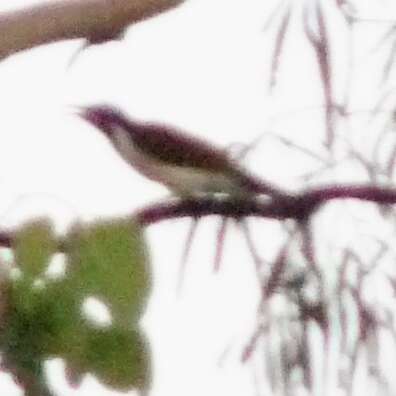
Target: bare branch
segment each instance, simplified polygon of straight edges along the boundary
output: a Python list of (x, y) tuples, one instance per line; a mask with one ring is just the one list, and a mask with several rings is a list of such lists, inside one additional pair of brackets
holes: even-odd
[(217, 234), (216, 249), (214, 263), (214, 272), (218, 272), (220, 270), (222, 255), (223, 257), (223, 251), (225, 239), (226, 229), (227, 229), (228, 221), (227, 217), (223, 217), (221, 220)]
[(331, 70), (329, 37), (322, 8), (317, 2), (315, 5), (315, 16), (318, 27), (318, 32), (314, 33), (309, 26), (308, 17), (308, 9), (305, 7), (304, 14), (304, 28), (306, 36), (315, 52), (324, 92), (326, 125), (326, 146), (331, 149), (334, 139), (334, 122), (333, 111), (334, 107), (333, 98), (333, 87)]
[(318, 154), (313, 150), (308, 149), (310, 148), (305, 147), (294, 142), (292, 140), (275, 133), (268, 132), (267, 135), (273, 137), (278, 140), (285, 146), (300, 152), (308, 156), (309, 157), (327, 165), (331, 165), (333, 163), (332, 162), (324, 158), (319, 154)]
[(292, 234), (281, 248), (271, 267), (271, 272), (262, 288), (262, 301), (265, 302), (268, 298), (268, 297), (272, 295), (278, 286), (280, 286), (280, 282), (285, 270), (287, 263), (288, 252), (290, 247), (291, 242), (295, 234)]
[(281, 55), (284, 47), (287, 29), (289, 25), (291, 13), (291, 6), (289, 5), (283, 17), (279, 28), (276, 36), (274, 53), (272, 57), (271, 73), (270, 78), (270, 89), (272, 90), (276, 84)]
[(14, 53), (35, 47), (40, 45), (63, 40), (84, 38), (91, 43), (100, 43), (121, 37), (128, 25), (135, 23), (181, 4), (185, 0), (56, 0), (20, 10), (4, 13), (0, 17), (0, 59), (4, 59)]
[(286, 3), (289, 3), (288, 0), (284, 0), (278, 4), (270, 13), (269, 17), (266, 20), (263, 30), (264, 31), (268, 30), (276, 18), (281, 12)]
[(179, 294), (181, 293), (184, 280), (185, 272), (188, 259), (191, 250), (192, 244), (196, 231), (198, 224), (198, 219), (193, 218), (192, 222), (190, 226), (190, 227), (185, 244), (180, 264), (178, 278), (177, 289), (177, 293)]
[[(290, 194), (284, 193), (272, 199), (262, 199), (258, 196), (254, 196), (237, 199), (231, 197), (224, 199), (208, 196), (185, 200), (173, 200), (144, 207), (134, 213), (132, 218), (144, 227), (167, 220), (189, 217), (198, 219), (202, 217), (215, 215), (228, 217), (238, 220), (248, 217), (260, 217), (279, 220), (293, 219), (302, 225), (323, 205), (333, 200), (346, 199), (353, 199), (370, 202), (377, 204), (396, 204), (396, 189), (365, 184), (337, 185), (337, 184), (308, 189), (297, 194)], [(14, 240), (14, 232), (0, 231), (0, 246), (12, 248)], [(66, 242), (60, 240), (58, 250), (63, 251), (67, 250)]]
[(393, 41), (388, 58), (385, 64), (384, 70), (383, 72), (382, 83), (385, 83), (389, 78), (391, 74), (391, 72), (395, 63), (396, 53), (396, 41)]
[(253, 240), (248, 224), (246, 220), (243, 219), (237, 223), (239, 225), (247, 243), (248, 249), (253, 260), (255, 267), (257, 273), (260, 274), (263, 261), (258, 252)]

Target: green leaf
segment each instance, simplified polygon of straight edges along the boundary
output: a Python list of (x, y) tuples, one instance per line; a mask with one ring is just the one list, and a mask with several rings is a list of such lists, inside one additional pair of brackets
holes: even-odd
[(36, 354), (44, 356), (50, 356), (59, 355), (69, 348), (70, 339), (75, 333), (79, 331), (79, 325), (82, 320), (80, 312), (80, 304), (76, 297), (76, 295), (66, 280), (48, 281), (38, 288), (34, 282), (28, 282), (24, 277), (13, 282), (10, 297), (10, 305), (13, 307), (9, 314), (8, 328), (10, 332), (9, 335), (14, 341), (7, 340), (7, 344), (22, 345), (28, 345), (30, 349), (34, 349)]
[(45, 345), (44, 349), (47, 355), (54, 356), (62, 355), (70, 349), (71, 340), (76, 343), (81, 332), (84, 327), (85, 323), (82, 317), (81, 310), (81, 303), (71, 284), (67, 279), (59, 281), (52, 281), (48, 283), (43, 301), (41, 305), (41, 309), (42, 315), (46, 316), (45, 322), (46, 326), (42, 337)]
[[(76, 383), (88, 372), (94, 374), (103, 383), (115, 389), (124, 390), (135, 388), (145, 391), (149, 388), (151, 380), (151, 357), (148, 343), (142, 331), (137, 329), (137, 322), (145, 307), (151, 288), (151, 273), (143, 233), (138, 225), (123, 220), (109, 223), (98, 223), (88, 227), (75, 229), (65, 242), (68, 265), (64, 276), (55, 280), (39, 277), (46, 268), (57, 246), (50, 225), (42, 221), (33, 222), (23, 227), (17, 234), (15, 246), (16, 256), (24, 276), (9, 280), (9, 291), (7, 295), (7, 323), (0, 335), (1, 354), (10, 365), (34, 378), (43, 378), (42, 368), (45, 360), (55, 356), (65, 359), (69, 372)], [(96, 328), (82, 317), (82, 306), (85, 298), (92, 295), (97, 296), (109, 305), (113, 315), (113, 326), (104, 328)]]
[(144, 335), (143, 331), (136, 329), (125, 329), (112, 327), (110, 328), (101, 329), (87, 328), (85, 335), (85, 346), (79, 350), (79, 355), (70, 356), (67, 362), (67, 371), (73, 373), (73, 377), (79, 378), (87, 372), (94, 374), (100, 382), (114, 389), (126, 391), (132, 389), (148, 390), (151, 382), (151, 355), (149, 345)]
[(109, 305), (115, 323), (126, 325), (137, 322), (144, 311), (151, 289), (151, 270), (142, 229), (135, 223), (123, 219), (115, 222), (100, 222), (85, 228), (78, 229), (69, 235), (67, 242), (69, 256), (68, 271), (76, 289), (83, 296), (94, 295)]
[(45, 271), (49, 264), (52, 256), (56, 251), (57, 247), (57, 243), (51, 223), (45, 219), (40, 219), (25, 224), (25, 225), (16, 232), (14, 246), (13, 245), (16, 261), (22, 272), (31, 277), (37, 277)]
[(43, 368), (44, 362), (49, 358), (55, 356), (63, 357), (69, 349), (71, 342), (76, 345), (75, 337), (85, 325), (81, 319), (80, 310), (72, 290), (70, 290), (65, 280), (44, 282), (38, 284), (31, 279), (23, 277), (10, 281), (9, 292), (7, 296), (7, 307), (6, 324), (0, 333), (1, 352), (5, 369), (9, 370), (13, 375), (20, 376), (30, 384), (25, 394), (47, 395), (45, 376)]
[(50, 331), (48, 324), (48, 314), (44, 303), (45, 299), (43, 289), (33, 287), (32, 283), (23, 279), (12, 282), (9, 297), (9, 307), (7, 317), (7, 325), (1, 335), (2, 352), (17, 368), (34, 374), (37, 370), (41, 369), (41, 364), (45, 356), (46, 333)]

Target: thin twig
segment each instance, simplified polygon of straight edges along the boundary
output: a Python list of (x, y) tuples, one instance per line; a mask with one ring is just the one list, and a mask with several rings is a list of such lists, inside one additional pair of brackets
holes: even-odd
[(214, 272), (218, 272), (220, 270), (221, 262), (223, 254), (225, 238), (226, 231), (228, 223), (228, 218), (224, 216), (221, 220), (218, 232), (217, 233), (216, 249), (214, 261)]
[(323, 87), (325, 104), (326, 132), (326, 146), (331, 149), (334, 139), (333, 110), (334, 106), (333, 101), (333, 89), (331, 68), (329, 39), (322, 9), (317, 1), (315, 4), (315, 14), (318, 27), (317, 35), (312, 31), (309, 25), (308, 10), (306, 6), (304, 10), (304, 29), (306, 36), (315, 52)]
[(283, 17), (279, 28), (276, 36), (274, 52), (272, 56), (272, 61), (270, 77), (270, 91), (275, 87), (279, 70), (279, 66), (282, 53), (284, 47), (287, 29), (289, 25), (290, 21), (291, 11), (291, 5), (289, 4), (285, 13)]
[(258, 252), (256, 248), (250, 231), (248, 225), (247, 220), (243, 219), (238, 222), (238, 223), (246, 240), (249, 251), (255, 265), (256, 270), (257, 274), (260, 274), (263, 261)]
[(185, 272), (189, 254), (191, 250), (193, 239), (195, 235), (198, 224), (198, 219), (194, 218), (192, 220), (184, 247), (179, 268), (177, 287), (177, 294), (180, 295), (182, 288), (184, 280)]

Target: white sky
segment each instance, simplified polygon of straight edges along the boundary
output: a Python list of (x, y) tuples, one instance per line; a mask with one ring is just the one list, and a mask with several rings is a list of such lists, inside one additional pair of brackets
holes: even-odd
[[(0, 100), (2, 132), (0, 136), (0, 225), (11, 227), (32, 216), (49, 213), (61, 230), (75, 219), (89, 220), (121, 214), (130, 214), (134, 209), (168, 196), (167, 191), (135, 173), (120, 159), (101, 135), (73, 115), (73, 105), (107, 102), (118, 105), (135, 117), (171, 123), (223, 146), (237, 142), (248, 143), (267, 130), (269, 120), (290, 108), (300, 108), (317, 104), (320, 91), (316, 71), (311, 64), (312, 55), (297, 42), (290, 43), (286, 64), (293, 65), (293, 80), (284, 79), (276, 98), (267, 97), (267, 78), (271, 40), (262, 31), (270, 2), (259, 0), (187, 0), (183, 6), (129, 29), (124, 40), (90, 48), (83, 52), (69, 69), (67, 64), (81, 45), (81, 41), (59, 43), (34, 49), (11, 57), (0, 64)], [(254, 395), (252, 367), (239, 365), (238, 360), (241, 349), (254, 329), (258, 293), (252, 263), (242, 236), (237, 232), (228, 233), (222, 272), (215, 277), (212, 273), (215, 237), (218, 219), (207, 219), (200, 224), (190, 260), (182, 297), (177, 299), (175, 293), (178, 266), (189, 221), (169, 222), (153, 226), (148, 231), (156, 282), (152, 301), (144, 321), (154, 352), (154, 380), (152, 396)], [(297, 176), (314, 163), (265, 138), (246, 163), (250, 169), (289, 188), (299, 187)], [(59, 396), (95, 394), (101, 396), (115, 394), (87, 379), (76, 392), (67, 387), (58, 364), (50, 366), (51, 379)], [(283, 233), (276, 222), (261, 222), (258, 243), (269, 259), (274, 253)], [(322, 126), (317, 113), (313, 112), (304, 121), (302, 143), (309, 141), (312, 147), (321, 147), (317, 132)], [(12, 396), (20, 394), (7, 375), (0, 373), (0, 393)], [(35, 3), (27, 0), (1, 0), (0, 11)], [(294, 120), (282, 126), (286, 133), (301, 125)], [(231, 344), (230, 352), (220, 366), (219, 361)]]

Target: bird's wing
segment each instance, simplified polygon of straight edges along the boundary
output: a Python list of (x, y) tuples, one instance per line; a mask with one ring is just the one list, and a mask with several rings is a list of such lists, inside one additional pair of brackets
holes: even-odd
[(234, 166), (231, 161), (225, 150), (216, 147), (199, 138), (188, 135), (172, 127), (151, 123), (139, 123), (131, 122), (130, 127), (135, 133), (130, 133), (135, 145), (143, 152), (154, 157), (163, 162), (177, 166), (199, 168), (214, 171), (226, 171)]

